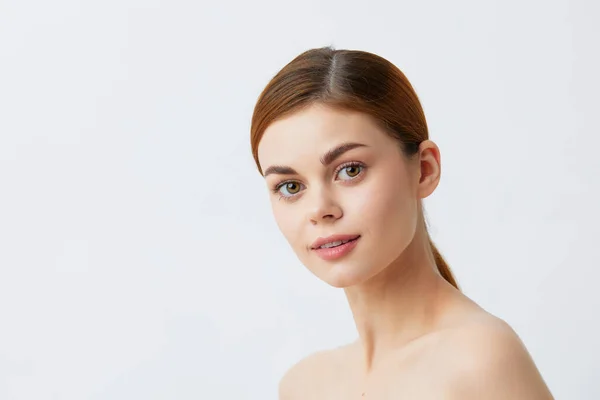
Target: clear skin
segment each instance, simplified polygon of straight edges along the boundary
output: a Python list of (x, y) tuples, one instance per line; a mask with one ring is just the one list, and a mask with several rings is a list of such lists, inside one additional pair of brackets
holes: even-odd
[[(515, 333), (506, 323), (483, 310), (439, 275), (429, 245), (420, 202), (432, 193), (439, 183), (441, 167), (439, 148), (431, 141), (423, 141), (416, 156), (409, 159), (402, 152), (397, 141), (387, 134), (367, 115), (316, 104), (272, 123), (265, 132), (258, 149), (259, 162), (265, 174), (274, 216), (279, 228), (300, 260), (315, 276), (334, 287), (344, 289), (360, 336), (356, 342), (331, 350), (318, 352), (298, 362), (285, 374), (280, 384), (280, 399), (388, 399), (407, 398), (430, 399), (553, 399), (527, 351)], [(360, 235), (356, 247), (342, 258), (329, 261), (322, 260), (310, 247), (316, 239), (335, 234)], [(339, 154), (325, 166), (322, 161), (326, 152), (348, 143), (362, 144)], [(282, 170), (282, 166), (291, 168), (294, 172)]]

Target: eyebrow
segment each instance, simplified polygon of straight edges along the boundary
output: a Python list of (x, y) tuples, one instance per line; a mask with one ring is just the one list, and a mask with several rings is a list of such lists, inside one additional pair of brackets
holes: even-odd
[[(331, 149), (324, 154), (320, 159), (321, 164), (327, 166), (333, 162), (345, 153), (353, 149), (361, 147), (368, 147), (367, 145), (360, 143), (352, 142), (348, 142), (339, 145)], [(264, 177), (265, 177), (271, 174), (292, 175), (299, 175), (293, 168), (287, 166), (279, 165), (274, 165), (267, 168), (264, 173)]]

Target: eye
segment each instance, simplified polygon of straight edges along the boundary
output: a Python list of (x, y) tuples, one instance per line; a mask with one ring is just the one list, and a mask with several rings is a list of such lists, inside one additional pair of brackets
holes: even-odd
[(290, 197), (294, 196), (300, 192), (302, 188), (302, 186), (300, 183), (292, 181), (287, 181), (289, 182), (284, 182), (279, 185), (276, 187), (275, 191), (280, 194), (284, 197)]
[[(355, 178), (360, 175), (364, 168), (364, 166), (360, 164), (356, 163), (351, 163), (353, 164), (348, 164), (340, 168), (337, 174), (337, 176), (341, 177), (342, 180), (351, 180)], [(346, 175), (347, 178), (344, 178), (343, 175)]]

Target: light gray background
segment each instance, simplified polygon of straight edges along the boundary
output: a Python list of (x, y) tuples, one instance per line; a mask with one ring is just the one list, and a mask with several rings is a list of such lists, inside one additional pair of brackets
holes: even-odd
[(279, 233), (270, 213), (266, 188), (252, 162), (249, 145), (249, 119), (258, 94), (276, 71), (305, 49), (327, 45), (371, 51), (390, 59), (406, 73), (423, 101), (432, 137), (442, 148), (443, 176), (441, 186), (426, 203), (433, 236), (467, 294), (487, 309), (508, 321), (524, 340), (557, 399), (599, 399), (598, 242), (600, 236), (599, 81), (598, 3), (593, 1), (243, 1), (210, 3), (199, 1), (14, 1), (0, 1), (0, 399), (275, 399), (278, 379), (289, 366), (308, 353), (354, 340), (354, 326), (342, 292), (325, 286), (302, 267)]

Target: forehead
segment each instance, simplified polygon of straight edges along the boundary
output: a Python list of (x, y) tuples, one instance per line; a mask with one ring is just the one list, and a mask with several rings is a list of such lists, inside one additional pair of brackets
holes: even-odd
[(302, 160), (319, 158), (326, 151), (344, 142), (357, 142), (373, 147), (389, 145), (390, 139), (368, 115), (358, 112), (336, 109), (322, 105), (315, 104), (305, 109), (296, 112), (272, 123), (265, 131), (258, 148), (258, 157), (262, 167), (276, 164), (291, 165)]

